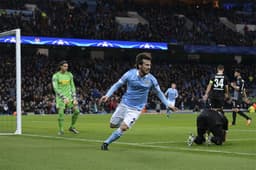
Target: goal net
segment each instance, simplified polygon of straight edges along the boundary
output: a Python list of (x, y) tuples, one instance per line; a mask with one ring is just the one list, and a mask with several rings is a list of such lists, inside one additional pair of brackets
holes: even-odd
[(0, 33), (0, 39), (2, 43), (0, 43), (0, 135), (7, 134), (22, 134), (21, 111), (21, 46), (20, 33), (20, 29), (16, 29)]

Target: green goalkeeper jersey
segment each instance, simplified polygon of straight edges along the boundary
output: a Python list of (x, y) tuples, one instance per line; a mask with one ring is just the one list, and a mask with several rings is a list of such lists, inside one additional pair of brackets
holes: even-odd
[(65, 73), (61, 73), (60, 71), (56, 73), (55, 73), (52, 78), (52, 82), (55, 94), (56, 94), (57, 98), (61, 98), (63, 101), (66, 97), (67, 98), (70, 100), (75, 99), (76, 95), (76, 91), (73, 79), (73, 77), (72, 73), (67, 71)]

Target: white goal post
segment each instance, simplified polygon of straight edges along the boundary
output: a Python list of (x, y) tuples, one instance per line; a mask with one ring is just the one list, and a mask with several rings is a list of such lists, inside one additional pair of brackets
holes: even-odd
[(15, 36), (16, 57), (16, 104), (16, 111), (17, 115), (16, 122), (16, 129), (14, 133), (14, 134), (18, 134), (18, 135), (22, 134), (22, 123), (21, 102), (21, 33), (20, 29), (15, 29), (13, 30), (12, 30), (0, 33), (0, 37), (9, 36)]

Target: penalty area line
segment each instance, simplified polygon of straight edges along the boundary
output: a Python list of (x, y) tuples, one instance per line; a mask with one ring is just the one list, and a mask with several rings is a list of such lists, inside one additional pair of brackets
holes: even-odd
[(230, 129), (233, 131), (240, 132), (244, 132), (255, 133), (256, 131), (256, 130), (252, 129)]
[[(190, 147), (182, 147), (170, 146), (166, 146), (147, 144), (136, 143), (124, 142), (115, 142), (115, 144), (119, 144), (124, 145), (134, 146), (148, 148), (153, 148), (168, 149), (184, 151), (189, 151), (210, 153), (214, 153), (231, 154), (235, 155), (252, 156), (256, 156), (256, 153), (237, 152), (229, 151), (218, 150), (202, 149)], [(29, 134), (22, 134), (22, 136), (33, 137), (43, 138), (50, 139), (60, 139), (70, 141), (76, 141), (96, 143), (101, 143), (104, 141), (100, 140), (93, 139), (77, 138), (71, 138), (59, 136), (49, 136), (45, 135)]]
[[(156, 141), (154, 142), (143, 142), (138, 144), (142, 144), (147, 145), (162, 144), (173, 144), (182, 143), (179, 141)], [(227, 142), (232, 141), (256, 141), (256, 138), (244, 138), (240, 139), (228, 139)], [(188, 141), (183, 141), (186, 142)]]

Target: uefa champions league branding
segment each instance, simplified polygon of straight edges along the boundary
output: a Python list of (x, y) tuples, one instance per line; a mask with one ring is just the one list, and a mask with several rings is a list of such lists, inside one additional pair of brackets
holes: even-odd
[(3, 42), (8, 43), (16, 43), (15, 37), (7, 37), (9, 38), (5, 38)]
[(96, 45), (99, 47), (113, 47), (113, 44), (109, 42), (105, 41), (101, 42)]
[(154, 49), (155, 47), (155, 46), (149, 43), (147, 43), (140, 45), (139, 48), (148, 49)]
[(67, 45), (68, 47), (69, 43), (69, 42), (62, 39), (59, 39), (52, 42), (53, 45)]
[[(23, 44), (38, 45), (43, 45), (66, 46), (89, 47), (113, 48), (136, 49), (140, 49), (161, 50), (168, 50), (167, 43), (155, 42), (147, 42), (125, 41), (103, 40), (80, 39), (72, 38), (43, 37), (21, 36), (21, 43)], [(256, 48), (252, 47), (241, 47), (229, 46), (225, 47), (219, 46), (194, 45), (184, 45), (184, 48), (185, 52), (190, 53), (207, 53), (234, 54), (232, 53), (241, 54), (256, 55)], [(6, 36), (1, 38), (0, 39), (0, 43), (16, 43), (15, 36)]]
[[(153, 43), (143, 42), (123, 41), (119, 41), (93, 40), (85, 39), (65, 38), (45, 37), (44, 37), (43, 37), (21, 36), (21, 38), (22, 44), (39, 45), (49, 45), (64, 46), (68, 46), (89, 47), (95, 47), (112, 48), (116, 48), (137, 49), (150, 49), (167, 50), (167, 44), (165, 43), (151, 42)], [(13, 36), (9, 36), (1, 38), (0, 39), (0, 43), (15, 43), (15, 37)]]

